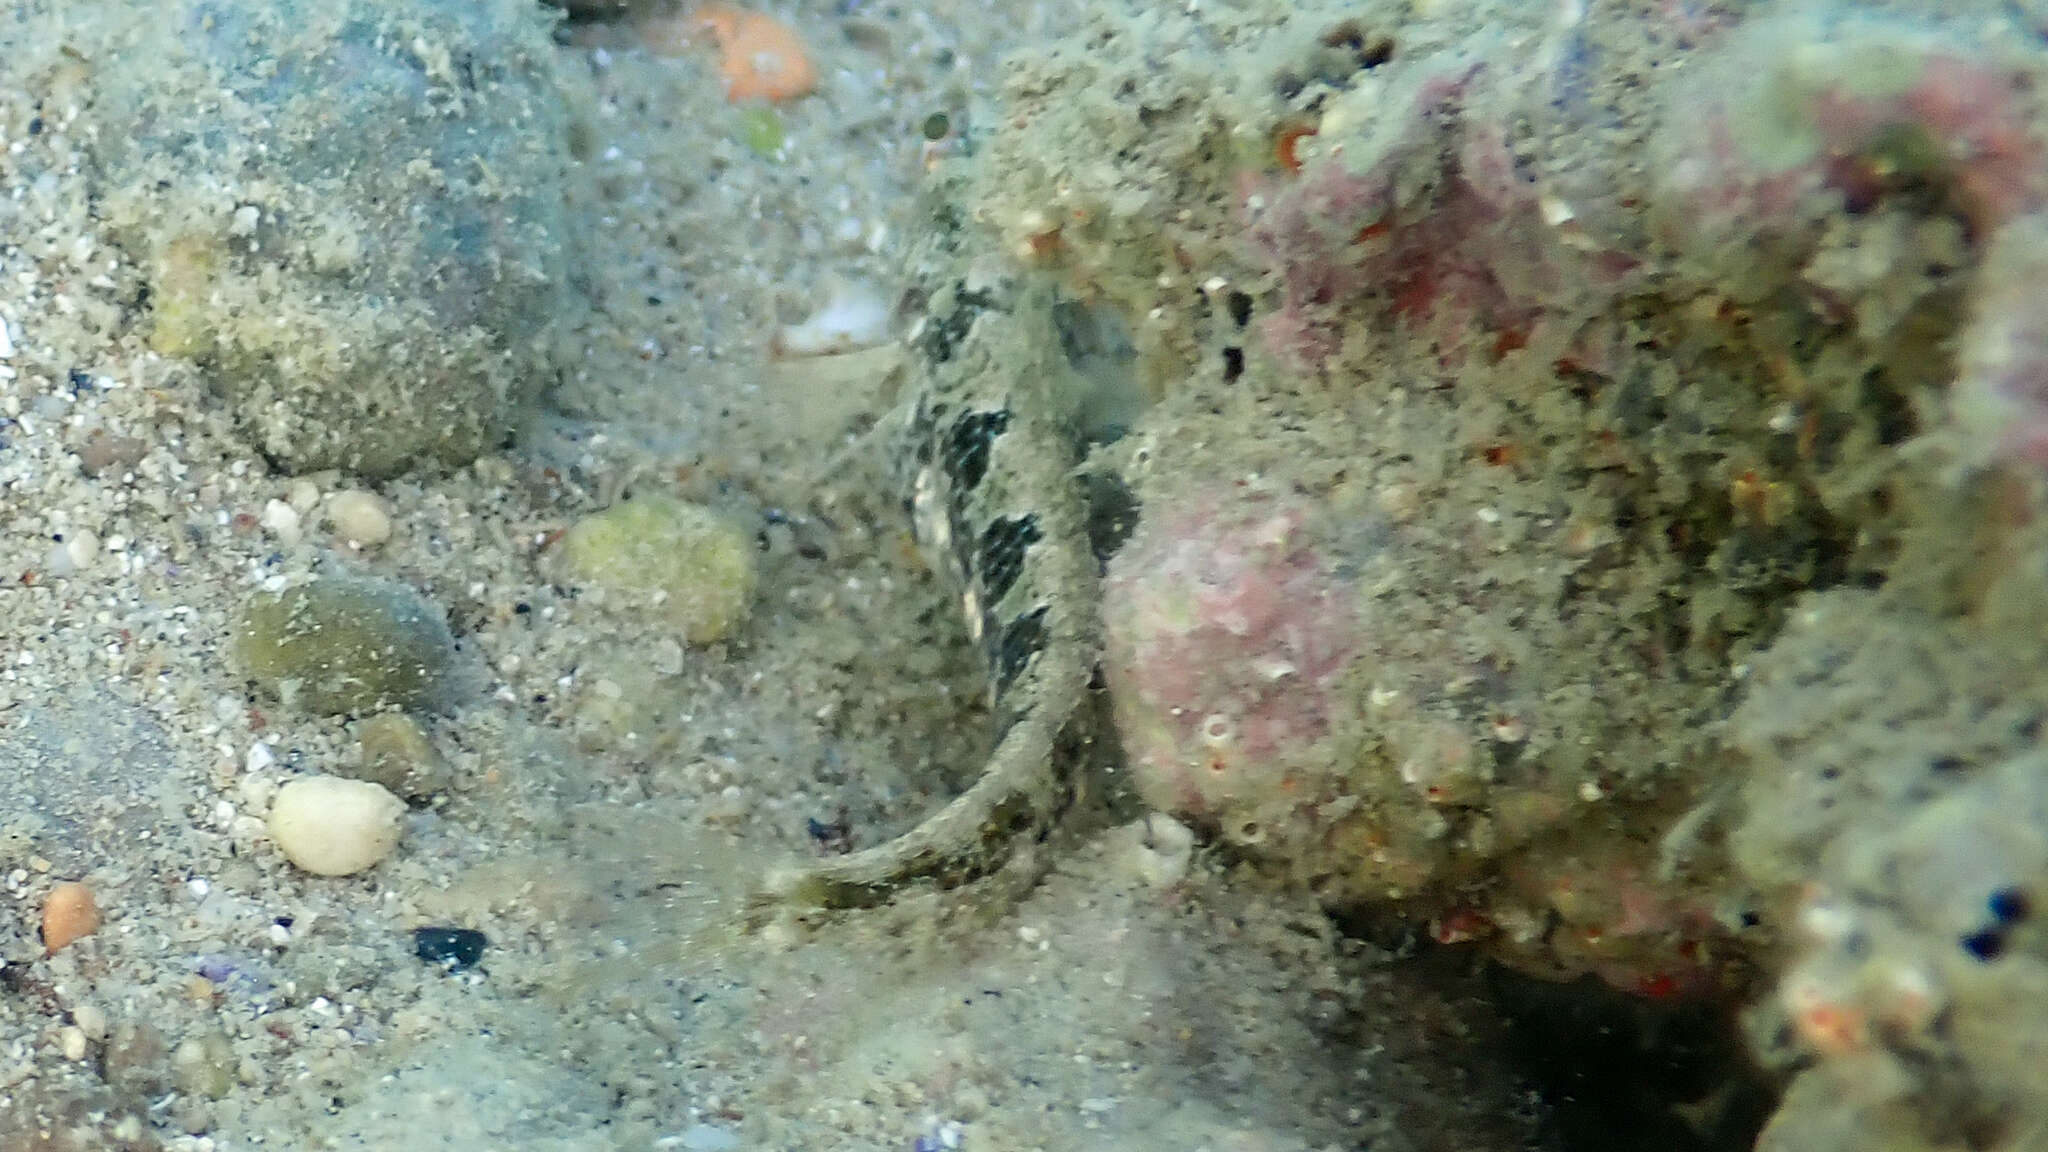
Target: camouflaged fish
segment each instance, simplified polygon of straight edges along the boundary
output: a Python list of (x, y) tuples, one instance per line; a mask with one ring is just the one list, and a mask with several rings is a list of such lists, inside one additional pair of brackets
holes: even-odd
[(911, 261), (912, 279), (926, 301), (923, 319), (910, 335), (912, 382), (899, 458), (908, 466), (903, 480), (919, 543), (959, 589), (967, 630), (984, 655), (996, 739), (985, 769), (973, 787), (906, 833), (886, 844), (813, 863), (771, 879), (767, 896), (800, 904), (855, 908), (883, 902), (904, 883), (924, 878), (951, 885), (987, 873), (1003, 862), (1017, 838), (1042, 834), (1073, 800), (1073, 769), (1091, 738), (1089, 694), (1097, 656), (1097, 560), (1089, 542), (1077, 437), (1042, 394), (1058, 349), (1046, 302), (1051, 291), (1004, 267), (984, 272), (966, 257), (966, 223), (940, 194), (922, 245)]

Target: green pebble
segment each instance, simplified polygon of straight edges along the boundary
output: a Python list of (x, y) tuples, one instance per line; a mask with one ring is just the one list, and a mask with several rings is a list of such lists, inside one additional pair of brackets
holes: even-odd
[(274, 594), (259, 594), (245, 609), (234, 633), (234, 653), (245, 672), (291, 703), (324, 714), (366, 713), (392, 707), (430, 708), (441, 702), (453, 660), (453, 639), (441, 610), (410, 587), (392, 581), (349, 575), (328, 575)]
[(766, 106), (752, 105), (741, 111), (742, 138), (751, 151), (761, 156), (771, 158), (777, 156), (786, 141), (786, 131), (783, 121), (776, 111)]
[(557, 544), (560, 572), (571, 583), (601, 590), (624, 606), (645, 609), (692, 644), (710, 644), (723, 638), (744, 620), (751, 606), (757, 580), (756, 555), (751, 539), (726, 519), (703, 507), (661, 497), (646, 497), (617, 505), (576, 523)]
[(418, 721), (404, 712), (384, 712), (364, 719), (357, 727), (360, 759), (355, 778), (378, 784), (394, 794), (412, 801), (423, 801), (444, 790), (447, 784), (447, 770)]
[(176, 1083), (179, 1089), (189, 1095), (218, 1100), (226, 1097), (235, 1086), (237, 1061), (232, 1043), (226, 1035), (216, 1031), (208, 1031), (197, 1037), (183, 1040), (173, 1052), (171, 1059)]

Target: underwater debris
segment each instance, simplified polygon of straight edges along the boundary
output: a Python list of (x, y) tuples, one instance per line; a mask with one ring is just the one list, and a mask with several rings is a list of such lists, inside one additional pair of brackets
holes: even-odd
[(462, 971), (478, 966), (488, 943), (488, 937), (479, 930), (458, 927), (423, 926), (413, 929), (414, 953), (421, 960), (450, 972)]

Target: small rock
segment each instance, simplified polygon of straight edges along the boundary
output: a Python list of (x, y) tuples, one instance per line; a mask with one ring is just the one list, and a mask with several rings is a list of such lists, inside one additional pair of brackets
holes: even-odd
[(89, 1065), (58, 1070), (38, 1067), (38, 1074), (10, 1087), (0, 1110), (0, 1147), (12, 1152), (162, 1152), (162, 1146), (148, 1126), (149, 1099), (96, 1082)]
[(488, 942), (486, 935), (474, 929), (424, 926), (413, 930), (415, 955), (429, 964), (443, 965), (451, 972), (473, 967), (479, 963)]
[(839, 354), (875, 347), (889, 339), (891, 318), (886, 297), (878, 287), (864, 281), (842, 280), (831, 283), (825, 303), (801, 323), (779, 328), (771, 343), (771, 353), (782, 357), (801, 358)]
[(273, 499), (266, 502), (259, 519), (262, 526), (268, 530), (286, 547), (296, 546), (302, 538), (301, 517), (288, 501)]
[[(463, 464), (503, 440), (554, 374), (560, 320), (571, 300), (567, 178), (568, 113), (558, 61), (531, 4), (430, 0), (405, 4), (403, 20), (379, 0), (329, 0), (317, 20), (276, 5), (173, 0), (164, 4), (112, 6), (75, 33), (78, 52), (95, 61), (92, 110), (95, 169), (108, 187), (104, 215), (119, 227), (152, 294), (144, 336), (158, 353), (204, 361), (219, 410), (282, 471), (303, 475), (338, 466), (368, 477)], [(178, 52), (155, 54), (123, 51), (147, 27), (176, 30)], [(257, 77), (261, 82), (222, 84), (220, 77)], [(180, 142), (207, 139), (197, 152)]]
[(85, 475), (96, 478), (109, 473), (116, 475), (134, 466), (148, 453), (148, 442), (136, 437), (110, 435), (103, 429), (94, 429), (78, 449), (81, 470)]
[(172, 1080), (169, 1065), (169, 1046), (162, 1032), (146, 1020), (124, 1021), (110, 1036), (100, 1063), (100, 1069), (107, 1084), (126, 1097), (146, 1099), (160, 1097), (171, 1090)]
[(559, 571), (568, 581), (605, 591), (617, 606), (647, 610), (693, 644), (710, 644), (723, 638), (744, 619), (751, 606), (757, 579), (756, 556), (751, 538), (710, 509), (663, 497), (647, 497), (616, 505), (581, 521), (569, 529), (557, 546)]
[(285, 501), (302, 516), (314, 510), (320, 498), (319, 486), (309, 479), (302, 476), (291, 480), (287, 487)]
[(57, 884), (45, 901), (42, 916), (42, 935), (46, 949), (52, 954), (96, 931), (101, 923), (101, 915), (91, 888), (81, 882), (70, 881)]
[(235, 1085), (237, 1060), (232, 1041), (220, 1031), (208, 1031), (181, 1041), (171, 1053), (171, 1066), (178, 1088), (188, 1095), (214, 1099), (224, 1098)]
[(447, 782), (447, 770), (418, 721), (406, 713), (386, 712), (366, 718), (357, 727), (360, 762), (355, 778), (373, 782), (410, 801), (422, 801), (443, 790)]
[(64, 533), (61, 540), (54, 541), (45, 557), (45, 567), (48, 574), (54, 577), (69, 577), (89, 569), (100, 553), (101, 544), (97, 534), (88, 529), (79, 528)]
[(74, 1022), (88, 1040), (97, 1041), (104, 1039), (108, 1034), (109, 1022), (106, 1012), (97, 1005), (88, 1003), (77, 1005), (72, 1011)]
[(350, 489), (336, 493), (328, 499), (327, 514), (336, 534), (342, 542), (354, 549), (374, 548), (388, 541), (392, 531), (392, 521), (386, 502), (374, 493), (358, 489)]
[(268, 830), (273, 840), (293, 865), (319, 876), (353, 875), (376, 865), (392, 852), (400, 839), (404, 804), (379, 784), (330, 776), (312, 776), (291, 781), (279, 788), (268, 819)]
[(274, 595), (262, 593), (247, 606), (235, 634), (235, 652), (246, 673), (293, 703), (329, 714), (366, 713), (389, 707), (429, 708), (443, 700), (446, 679), (453, 662), (453, 639), (441, 610), (408, 586), (389, 581), (349, 575), (326, 575)]
[(727, 1152), (740, 1146), (739, 1137), (727, 1128), (701, 1123), (693, 1126), (681, 1134), (679, 1146), (691, 1152)]
[(1135, 878), (1148, 887), (1155, 889), (1170, 889), (1186, 878), (1193, 857), (1194, 833), (1185, 825), (1162, 813), (1151, 813), (1125, 828), (1129, 851), (1126, 861)]

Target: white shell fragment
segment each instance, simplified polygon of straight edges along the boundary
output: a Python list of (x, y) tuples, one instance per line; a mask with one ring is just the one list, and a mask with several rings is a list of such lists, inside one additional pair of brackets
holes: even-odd
[(844, 280), (832, 284), (825, 304), (800, 324), (780, 327), (774, 338), (772, 350), (776, 356), (794, 358), (831, 355), (875, 347), (889, 340), (890, 310), (880, 289), (868, 281)]

